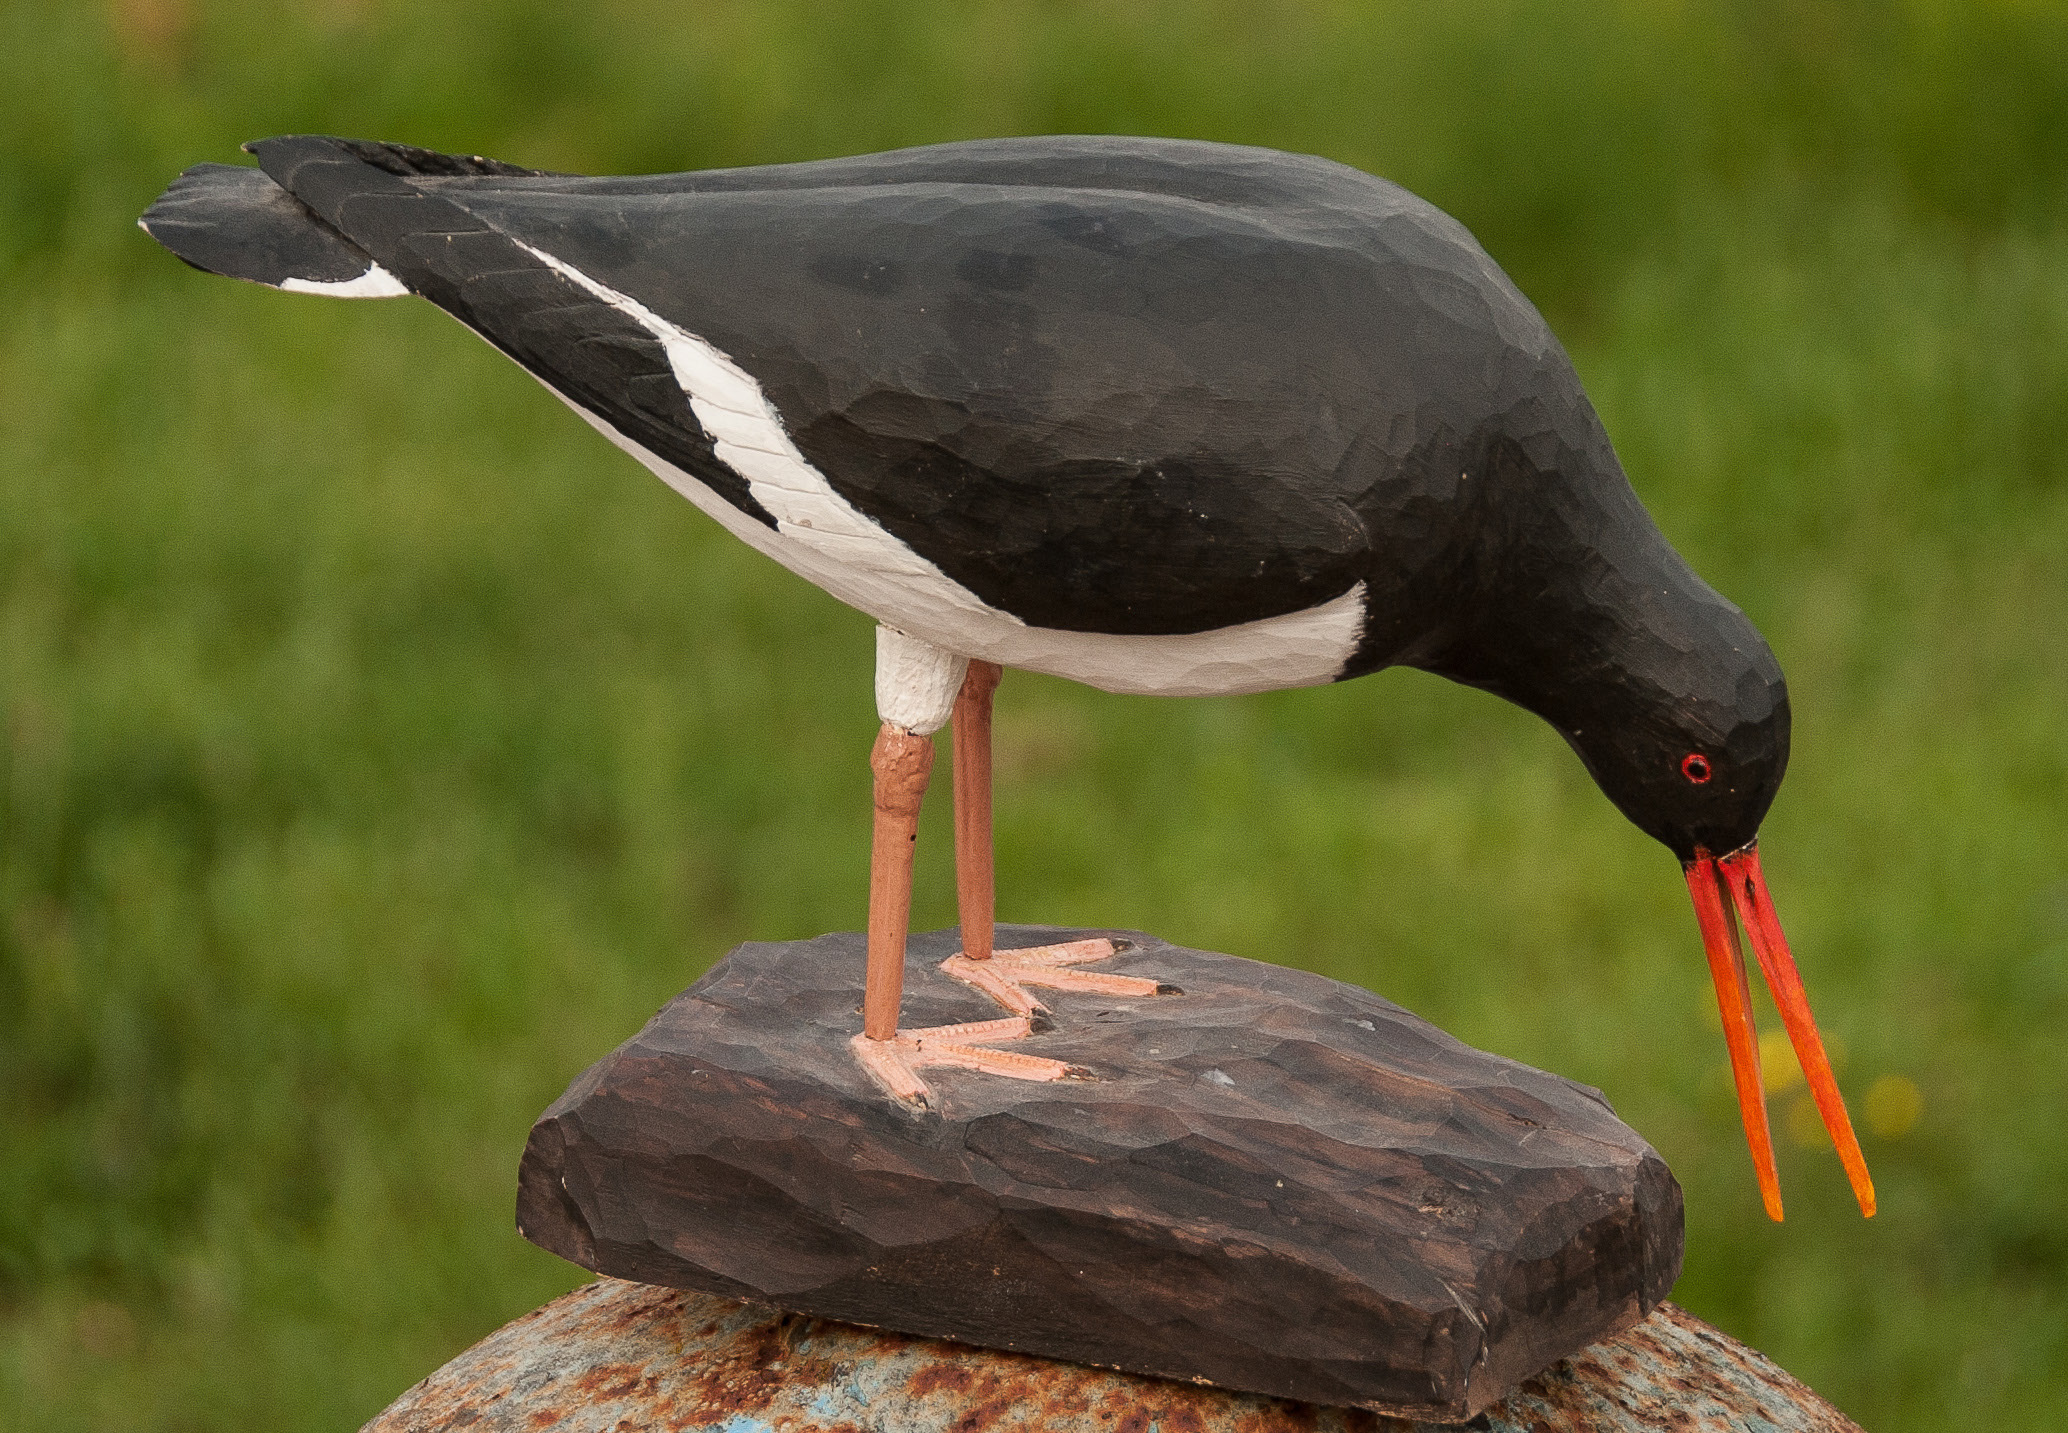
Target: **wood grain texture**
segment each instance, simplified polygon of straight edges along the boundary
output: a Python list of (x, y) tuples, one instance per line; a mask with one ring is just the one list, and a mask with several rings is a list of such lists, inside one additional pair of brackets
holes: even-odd
[[(1133, 947), (1101, 968), (1181, 986), (1185, 995), (1131, 1000), (1077, 992), (1054, 997), (1054, 1027), (1015, 1048), (1089, 1068), (1094, 1078), (1039, 1086), (950, 1069), (929, 1072), (936, 1108), (914, 1112), (887, 1099), (852, 1061), (865, 943), (859, 934), (739, 947), (632, 1039), (583, 1075), (534, 1127), (520, 1170), (518, 1226), (533, 1241), (601, 1274), (766, 1302), (804, 1314), (1268, 1394), (1439, 1420), (1470, 1417), (1546, 1366), (1646, 1317), (1678, 1276), (1682, 1234), (1680, 1190), (1658, 1155), (1588, 1088), (1470, 1048), (1373, 994), (1319, 976), (1125, 933), (1001, 926), (1001, 947), (1113, 935)], [(913, 937), (907, 955), (905, 1023), (933, 1026), (996, 1016), (992, 1001), (938, 971), (959, 944), (953, 931)]]
[[(731, 1433), (1294, 1433), (1442, 1433), (1439, 1426), (1107, 1371), (800, 1317), (755, 1304), (607, 1279), (578, 1289), (489, 1336), (395, 1400), (362, 1433), (419, 1433), (468, 1427), (474, 1433), (628, 1433), (632, 1430), (724, 1429)], [(1469, 1425), (1477, 1433), (1857, 1433), (1858, 1426), (1767, 1358), (1669, 1303), (1643, 1322), (1543, 1371)]]

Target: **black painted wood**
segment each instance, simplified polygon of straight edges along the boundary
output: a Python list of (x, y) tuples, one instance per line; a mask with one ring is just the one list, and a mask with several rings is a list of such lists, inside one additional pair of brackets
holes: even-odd
[[(1534, 309), (1459, 223), (1393, 183), (1319, 158), (1189, 141), (1100, 136), (986, 140), (794, 165), (627, 178), (556, 175), (400, 146), (297, 135), (252, 145), (279, 196), (243, 170), (190, 170), (143, 221), (190, 263), (272, 283), (298, 255), (325, 278), (362, 253), (487, 337), (563, 395), (763, 523), (772, 519), (698, 426), (650, 335), (521, 247), (537, 246), (715, 344), (755, 378), (803, 454), (845, 500), (979, 598), (1040, 628), (1137, 635), (1198, 632), (1307, 609), (1363, 584), (1366, 619), (1338, 677), (1411, 664), (1502, 695), (1550, 721), (1625, 815), (1683, 858), (1752, 841), (1786, 770), (1790, 711), (1778, 662), (1751, 623), (1674, 553), (1635, 495), (1567, 356)], [(1713, 776), (1693, 784), (1682, 763), (1699, 753)]]
[[(1642, 1319), (1668, 1293), (1681, 1263), (1680, 1190), (1658, 1155), (1590, 1088), (1469, 1048), (1378, 996), (1319, 976), (1121, 932), (1134, 946), (1099, 969), (1175, 983), (1185, 995), (1126, 1001), (1075, 993), (1054, 996), (1055, 1028), (1014, 1047), (1089, 1067), (1095, 1079), (1042, 1085), (931, 1067), (937, 1110), (915, 1112), (884, 1097), (851, 1059), (865, 948), (860, 934), (739, 947), (632, 1039), (581, 1077), (534, 1127), (519, 1172), (518, 1223), (527, 1238), (599, 1273), (767, 1302), (801, 1313), (1264, 1393), (1439, 1418), (1469, 1417), (1545, 1366)], [(914, 1028), (996, 1016), (990, 1001), (935, 968), (959, 945), (953, 931), (914, 937), (908, 957), (906, 1023)], [(1001, 947), (1110, 934), (1002, 926)]]

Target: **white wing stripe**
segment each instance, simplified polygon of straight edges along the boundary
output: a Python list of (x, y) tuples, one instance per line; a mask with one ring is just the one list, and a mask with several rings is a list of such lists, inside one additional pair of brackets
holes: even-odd
[(779, 435), (771, 436), (766, 423), (759, 415), (746, 415), (697, 400), (692, 400), (692, 408), (708, 435), (717, 443), (727, 443), (740, 448), (753, 449), (780, 457), (787, 457), (787, 445)]
[(1017, 623), (1020, 619), (988, 606), (894, 536), (875, 525), (837, 493), (797, 449), (756, 381), (713, 345), (540, 249), (520, 245), (563, 277), (641, 324), (663, 344), (696, 418), (713, 441), (716, 455), (748, 481), (750, 493), (776, 520), (780, 532), (845, 564), (918, 581), (933, 589), (933, 597)]
[(763, 412), (765, 401), (757, 383), (714, 349), (702, 344), (677, 342), (668, 344), (670, 361), (678, 381), (686, 392), (695, 394), (699, 400), (744, 415), (758, 415)]

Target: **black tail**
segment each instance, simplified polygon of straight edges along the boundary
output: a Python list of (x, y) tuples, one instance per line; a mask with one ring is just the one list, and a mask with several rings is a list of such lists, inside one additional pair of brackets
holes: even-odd
[[(140, 227), (186, 263), (205, 271), (293, 290), (363, 297), (398, 295), (408, 290), (379, 266), (372, 255), (340, 233), (265, 170), (204, 163), (184, 171), (140, 219)], [(297, 136), (246, 146), (272, 168), (323, 157), (356, 168), (362, 164), (397, 177), (536, 176), (545, 173), (477, 156), (453, 156), (405, 145)]]
[(246, 146), (260, 161), (259, 170), (205, 164), (183, 174), (140, 221), (147, 232), (194, 267), (286, 289), (348, 298), (416, 294), (443, 309), (503, 351), (594, 421), (700, 480), (756, 519), (774, 525), (740, 474), (718, 458), (663, 345), (642, 322), (559, 272), (540, 254), (455, 202), (481, 186), (509, 180), (517, 187), (574, 178), (410, 147), (292, 135)]
[(369, 275), (377, 268), (371, 256), (338, 234), (258, 169), (204, 163), (184, 171), (140, 219), (139, 226), (179, 258), (197, 269), (278, 287), (345, 285)]

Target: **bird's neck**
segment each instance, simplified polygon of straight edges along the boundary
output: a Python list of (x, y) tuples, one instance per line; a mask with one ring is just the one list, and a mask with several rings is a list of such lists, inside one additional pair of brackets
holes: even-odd
[(1543, 718), (1576, 744), (1585, 744), (1592, 730), (1672, 711), (1691, 702), (1729, 705), (1741, 676), (1771, 654), (1743, 614), (1706, 584), (1665, 540), (1626, 482), (1579, 505), (1546, 502), (1502, 551), (1486, 554), (1477, 588), (1480, 594), (1413, 664), (1500, 696)]

